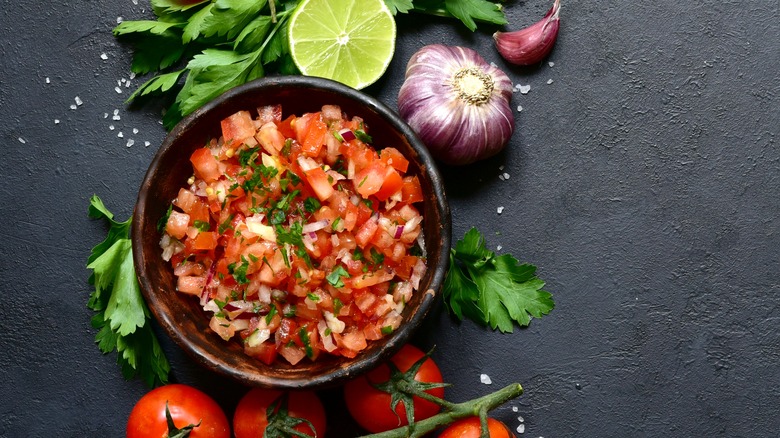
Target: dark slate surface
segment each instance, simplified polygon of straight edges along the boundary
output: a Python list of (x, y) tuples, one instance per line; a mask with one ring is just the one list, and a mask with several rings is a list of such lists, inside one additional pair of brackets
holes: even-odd
[[(518, 129), (504, 154), (466, 168), (443, 168), (453, 214), (454, 238), (474, 225), (487, 234), (489, 245), (535, 264), (557, 301), (554, 313), (506, 336), (468, 323), (457, 324), (441, 309), (431, 315), (415, 343), (423, 347), (438, 345), (435, 355), (452, 387), (447, 396), (459, 402), (517, 380), (525, 386), (528, 394), (494, 412), (514, 430), (524, 419), (525, 437), (653, 436), (776, 436), (780, 423), (779, 333), (780, 159), (777, 142), (780, 123), (780, 14), (777, 0), (624, 2), (564, 0), (561, 35), (548, 64), (527, 70), (506, 66), (493, 49), (489, 29), (472, 35), (451, 21), (414, 17), (401, 17), (397, 52), (387, 76), (367, 91), (394, 107), (407, 58), (421, 46), (435, 42), (470, 46), (506, 70), (515, 83), (532, 86), (528, 95), (514, 94)], [(146, 0), (40, 1), (5, 2), (0, 15), (0, 130), (3, 148), (0, 212), (7, 225), (0, 243), (3, 304), (0, 314), (0, 437), (107, 436), (123, 427), (130, 409), (147, 390), (140, 381), (124, 382), (112, 356), (102, 356), (92, 342), (85, 261), (90, 248), (104, 237), (104, 225), (86, 218), (89, 195), (97, 193), (122, 220), (130, 214), (140, 180), (164, 134), (155, 107), (129, 111), (122, 103), (139, 81), (116, 93), (117, 81), (129, 76), (130, 52), (109, 34), (118, 17), (136, 19), (149, 16)], [(164, 337), (175, 380), (201, 387), (230, 412), (245, 389), (203, 371)], [(512, 28), (528, 25), (543, 15), (550, 2), (529, 0), (506, 5)], [(350, 436), (353, 429), (340, 411), (339, 392), (322, 393), (329, 401), (333, 437)], [(479, 383), (482, 372), (492, 377), (492, 387)]]

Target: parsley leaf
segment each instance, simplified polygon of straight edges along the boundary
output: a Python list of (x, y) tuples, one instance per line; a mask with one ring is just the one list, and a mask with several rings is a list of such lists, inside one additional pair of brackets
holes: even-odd
[(447, 11), (457, 18), (461, 20), (471, 31), (475, 31), (477, 26), (474, 20), (484, 21), (500, 25), (506, 24), (507, 21), (499, 5), (486, 0), (444, 0), (444, 4)]
[(396, 15), (397, 12), (406, 13), (413, 9), (414, 7), (412, 0), (384, 0), (393, 15)]
[(124, 377), (129, 379), (139, 375), (150, 387), (167, 383), (170, 367), (151, 328), (149, 312), (142, 297), (134, 269), (131, 242), (129, 238), (131, 218), (124, 222), (115, 221), (112, 214), (97, 196), (92, 196), (88, 215), (92, 218), (108, 220), (110, 227), (106, 239), (93, 248), (87, 262), (87, 268), (93, 271), (88, 282), (96, 287), (89, 297), (88, 307), (96, 312), (91, 321), (92, 326), (98, 330), (95, 341), (101, 351), (105, 354), (117, 350), (117, 362), (120, 366)]
[(533, 318), (540, 318), (551, 311), (555, 306), (551, 294), (543, 290), (544, 282), (535, 275), (536, 266), (521, 263), (509, 254), (497, 256), (486, 248), (484, 237), (473, 227), (450, 253), (450, 268), (445, 281), (443, 294), (445, 302), (452, 313), (461, 320), (465, 316), (479, 323), (504, 332), (513, 332), (513, 325), (528, 326)]

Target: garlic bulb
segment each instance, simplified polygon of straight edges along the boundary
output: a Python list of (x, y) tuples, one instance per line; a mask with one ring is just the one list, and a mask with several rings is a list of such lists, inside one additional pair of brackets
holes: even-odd
[(411, 57), (407, 65), (405, 81), (400, 90), (398, 98), (398, 107), (401, 117), (413, 128), (435, 158), (445, 163), (458, 165), (466, 164), (495, 155), (506, 145), (514, 130), (514, 119), (509, 104), (512, 94), (512, 83), (506, 74), (496, 67), (489, 64), (475, 51), (464, 47), (453, 47), (436, 44), (423, 47)]

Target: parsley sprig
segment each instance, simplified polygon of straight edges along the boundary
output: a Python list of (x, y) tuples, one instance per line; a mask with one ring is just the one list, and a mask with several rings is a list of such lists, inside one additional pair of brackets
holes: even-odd
[(458, 241), (450, 256), (450, 268), (444, 283), (443, 296), (448, 307), (457, 318), (462, 320), (464, 316), (479, 323), (504, 332), (512, 332), (514, 324), (521, 326), (528, 326), (532, 318), (540, 318), (551, 311), (554, 307), (552, 295), (542, 289), (545, 283), (535, 275), (536, 267), (529, 264), (522, 264), (509, 254), (497, 255), (486, 248), (484, 238), (478, 230), (472, 228), (467, 232), (462, 240)]
[[(229, 89), (269, 74), (299, 74), (290, 55), (288, 36), (288, 20), (299, 0), (204, 0), (193, 2), (183, 2), (175, 0), (150, 0), (156, 20), (124, 21), (112, 30), (116, 37), (131, 44), (135, 50), (130, 70), (137, 74), (156, 73), (130, 95), (128, 103), (145, 96), (170, 96), (173, 101), (163, 117), (163, 124), (170, 129), (182, 118)], [(393, 14), (416, 12), (456, 18), (474, 32), (478, 21), (501, 25), (507, 22), (499, 2), (484, 0), (385, 0)]]
[(99, 197), (92, 195), (88, 216), (95, 219), (106, 219), (110, 226), (106, 239), (93, 248), (87, 262), (87, 268), (93, 271), (88, 282), (96, 287), (89, 297), (88, 307), (96, 312), (91, 321), (93, 327), (98, 330), (95, 341), (104, 355), (116, 350), (117, 354), (117, 362), (120, 366), (124, 377), (128, 379), (138, 376), (151, 387), (167, 383), (170, 366), (151, 327), (150, 314), (142, 297), (134, 269), (131, 243), (129, 236), (131, 220), (118, 223)]

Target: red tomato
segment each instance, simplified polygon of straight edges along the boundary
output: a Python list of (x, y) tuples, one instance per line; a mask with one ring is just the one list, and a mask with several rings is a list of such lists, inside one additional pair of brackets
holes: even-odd
[(154, 389), (142, 397), (136, 404), (130, 414), (126, 429), (126, 438), (158, 438), (169, 435), (165, 411), (167, 404), (175, 426), (180, 429), (192, 424), (201, 424), (190, 431), (190, 438), (230, 438), (230, 430), (227, 418), (218, 404), (204, 393), (192, 387), (180, 384), (171, 384)]
[[(395, 413), (390, 409), (391, 395), (375, 388), (371, 384), (383, 383), (390, 378), (390, 369), (385, 364), (381, 366), (345, 384), (344, 390), (347, 407), (351, 415), (359, 425), (368, 431), (374, 433), (390, 430), (400, 426), (407, 425), (404, 402), (399, 403), (396, 407)], [(407, 344), (395, 355), (390, 359), (401, 372), (406, 371), (425, 354), (415, 347)], [(432, 383), (442, 383), (442, 375), (437, 365), (429, 358), (422, 365), (415, 376), (417, 381)], [(414, 396), (414, 420), (418, 421), (428, 418), (438, 413), (440, 409), (438, 405)], [(444, 388), (436, 388), (426, 392), (437, 397), (444, 398)]]
[[(459, 420), (453, 423), (440, 434), (438, 438), (479, 438), (481, 431), (480, 422), (478, 417), (471, 417)], [(490, 438), (516, 438), (502, 422), (488, 417), (488, 429)]]
[[(267, 408), (281, 396), (282, 392), (274, 390), (256, 388), (249, 391), (238, 403), (233, 419), (234, 438), (253, 438), (262, 437), (268, 424), (266, 414)], [(326, 422), (324, 407), (314, 392), (288, 392), (288, 416), (305, 419), (314, 426), (314, 432), (306, 422), (300, 424), (293, 429), (297, 431), (319, 438), (325, 438)]]
[(221, 174), (220, 173), (218, 162), (209, 149), (204, 147), (196, 150), (191, 156), (190, 160), (194, 169), (195, 175), (207, 182), (213, 182), (218, 180)]

